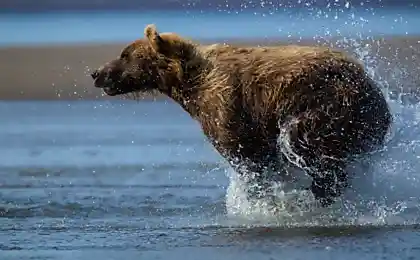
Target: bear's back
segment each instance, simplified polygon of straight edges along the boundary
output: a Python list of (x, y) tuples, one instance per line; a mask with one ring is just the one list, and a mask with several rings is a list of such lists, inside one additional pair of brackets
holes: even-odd
[(244, 47), (223, 45), (208, 47), (205, 51), (206, 58), (212, 63), (213, 71), (209, 77), (211, 81), (215, 76), (220, 78), (231, 77), (231, 83), (235, 85), (235, 80), (244, 85), (250, 86), (254, 83), (259, 82), (263, 83), (261, 87), (271, 87), (270, 85), (288, 84), (300, 75), (305, 76), (315, 70), (329, 67), (346, 65), (351, 63), (363, 69), (359, 62), (346, 55), (342, 52), (322, 47), (306, 46), (290, 45), (270, 47)]
[(230, 67), (237, 66), (251, 66), (258, 67), (265, 63), (275, 65), (279, 71), (283, 68), (289, 70), (295, 67), (303, 68), (306, 65), (315, 63), (319, 64), (320, 62), (333, 59), (345, 61), (351, 59), (342, 52), (324, 47), (308, 46), (291, 45), (263, 47), (245, 47), (225, 45), (216, 45), (205, 46), (202, 50), (207, 58), (212, 61), (215, 66), (219, 66), (220, 70), (223, 70), (226, 66)]
[[(342, 52), (322, 47), (290, 45), (271, 47), (244, 47), (224, 45), (213, 45), (205, 49), (205, 54), (212, 65), (212, 70), (203, 82), (202, 95), (207, 101), (223, 99), (225, 108), (228, 102), (236, 107), (232, 102), (240, 98), (243, 109), (260, 110), (252, 112), (258, 117), (263, 116), (269, 111), (275, 111), (282, 101), (290, 102), (292, 98), (299, 102), (300, 96), (305, 95), (313, 91), (308, 88), (318, 88), (312, 84), (318, 82), (317, 78), (322, 78), (329, 70), (341, 71), (343, 67), (358, 74), (364, 69), (358, 62), (347, 56)], [(359, 67), (361, 70), (354, 70), (354, 66)], [(359, 77), (364, 77), (361, 73)], [(206, 104), (211, 106), (210, 102)]]

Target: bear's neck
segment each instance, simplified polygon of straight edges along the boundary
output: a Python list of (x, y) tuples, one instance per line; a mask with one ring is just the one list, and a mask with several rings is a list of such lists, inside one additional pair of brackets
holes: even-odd
[(198, 100), (198, 93), (196, 93), (194, 86), (182, 84), (181, 86), (173, 86), (168, 89), (165, 92), (166, 95), (177, 103), (188, 113), (189, 113), (192, 118), (196, 119), (199, 113), (199, 108), (197, 100)]
[(166, 82), (171, 82), (171, 84), (166, 84), (165, 88), (162, 92), (172, 99), (182, 107), (192, 118), (197, 119), (200, 112), (200, 108), (199, 104), (200, 94), (199, 87), (203, 78), (207, 72), (209, 65), (207, 61), (203, 59), (196, 57), (189, 57), (189, 62), (183, 62), (178, 64), (183, 72), (181, 77), (178, 73), (172, 74), (167, 80)]

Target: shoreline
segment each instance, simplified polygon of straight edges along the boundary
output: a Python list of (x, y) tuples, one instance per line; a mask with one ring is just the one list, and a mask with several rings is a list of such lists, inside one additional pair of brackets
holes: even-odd
[[(112, 97), (102, 96), (101, 91), (93, 87), (89, 74), (90, 70), (117, 56), (127, 42), (101, 43), (51, 44), (28, 46), (0, 46), (0, 78), (2, 82), (0, 89), (0, 100), (110, 100), (121, 99), (121, 97)], [(392, 85), (396, 85), (394, 90), (412, 93), (420, 96), (420, 75), (417, 75), (420, 70), (420, 35), (395, 36), (388, 35), (386, 36), (376, 36), (363, 40), (356, 40), (363, 45), (367, 44), (371, 46), (369, 54), (382, 57), (382, 64), (378, 64), (378, 69), (382, 77)], [(203, 44), (210, 44), (218, 42), (225, 42), (231, 44), (246, 46), (255, 45), (276, 45), (293, 44), (327, 46), (344, 50), (351, 53), (356, 49), (348, 43), (340, 45), (336, 38), (327, 39), (319, 37), (306, 39), (279, 38), (251, 39), (215, 39), (198, 41)], [(401, 82), (393, 76), (396, 70), (401, 70), (401, 79), (405, 83), (400, 88)], [(147, 95), (143, 98), (147, 100), (162, 99), (161, 96), (151, 96)]]

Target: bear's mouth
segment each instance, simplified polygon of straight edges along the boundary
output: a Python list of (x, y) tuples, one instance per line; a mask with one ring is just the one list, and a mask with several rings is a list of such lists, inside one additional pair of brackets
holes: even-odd
[(125, 85), (122, 81), (118, 81), (108, 78), (104, 79), (96, 79), (94, 83), (95, 87), (102, 89), (102, 90), (106, 95), (111, 96), (123, 95), (136, 91), (131, 85), (126, 83), (125, 81)]
[(104, 92), (105, 93), (110, 96), (123, 95), (133, 92), (131, 89), (117, 87), (115, 86), (106, 86), (102, 88)]
[(111, 87), (103, 87), (103, 90), (107, 95), (111, 96), (115, 96), (119, 94), (123, 94), (122, 93), (118, 93), (121, 91), (117, 88)]

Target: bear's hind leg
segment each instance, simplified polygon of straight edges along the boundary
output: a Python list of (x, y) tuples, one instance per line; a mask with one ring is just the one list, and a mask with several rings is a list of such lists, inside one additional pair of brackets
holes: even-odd
[(334, 203), (335, 199), (340, 196), (348, 186), (348, 175), (345, 169), (344, 163), (338, 162), (336, 160), (328, 158), (322, 158), (312, 169), (308, 169), (308, 173), (313, 178), (310, 189), (316, 199), (320, 202), (322, 206), (326, 207)]
[(279, 145), (280, 151), (291, 163), (303, 169), (312, 179), (312, 183), (309, 189), (311, 190), (315, 198), (325, 207), (331, 205), (336, 198), (340, 196), (348, 185), (348, 175), (345, 170), (346, 162), (343, 158), (341, 151), (335, 147), (331, 147), (337, 133), (327, 124), (318, 127), (314, 121), (315, 117), (308, 114), (303, 114), (302, 116), (285, 120), (280, 126), (280, 141)]

